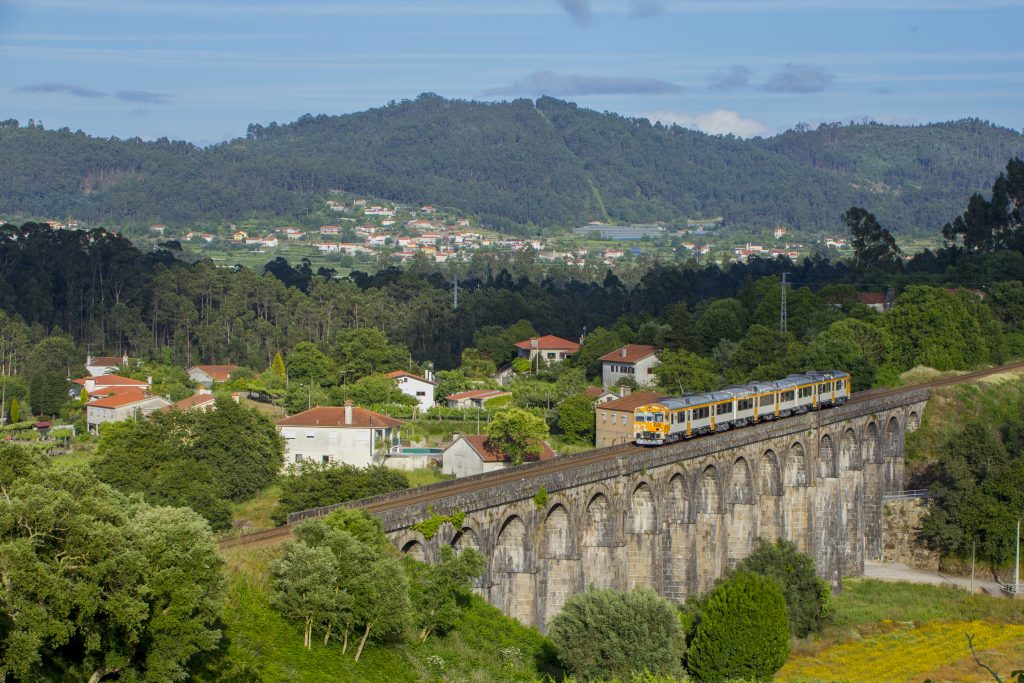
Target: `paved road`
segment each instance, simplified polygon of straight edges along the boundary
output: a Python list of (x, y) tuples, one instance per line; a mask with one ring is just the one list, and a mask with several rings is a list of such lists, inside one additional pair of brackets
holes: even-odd
[[(943, 573), (914, 569), (902, 563), (885, 563), (865, 561), (864, 577), (886, 581), (902, 581), (925, 584), (955, 586), (970, 591), (971, 581), (969, 577), (948, 576)], [(997, 583), (990, 580), (983, 579), (976, 574), (974, 585), (976, 592), (983, 592), (993, 595), (1004, 596)]]

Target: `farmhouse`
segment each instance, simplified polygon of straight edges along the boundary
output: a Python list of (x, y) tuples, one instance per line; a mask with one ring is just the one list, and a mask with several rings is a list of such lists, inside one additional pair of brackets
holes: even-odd
[(343, 407), (329, 406), (319, 406), (278, 421), (277, 426), (286, 443), (285, 466), (312, 462), (322, 464), (331, 465), (343, 463), (359, 467), (382, 463), (387, 452), (399, 442), (399, 428), (404, 422), (354, 405), (347, 400)]

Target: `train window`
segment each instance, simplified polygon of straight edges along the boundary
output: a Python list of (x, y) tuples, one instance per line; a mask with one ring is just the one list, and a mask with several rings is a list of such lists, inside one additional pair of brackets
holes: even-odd
[(794, 400), (795, 395), (793, 390), (789, 390), (781, 393), (780, 400), (784, 402), (790, 402)]
[(654, 421), (657, 422), (662, 422), (664, 419), (664, 414), (662, 413), (655, 413), (654, 416)]
[(732, 409), (732, 402), (727, 402), (718, 404), (716, 408), (716, 415), (724, 415), (730, 413)]
[(698, 408), (694, 409), (694, 419), (696, 420), (708, 418), (710, 414), (710, 407), (708, 406)]
[(740, 399), (737, 403), (737, 408), (739, 411), (750, 410), (753, 406), (753, 399), (747, 398), (749, 399)]
[(765, 395), (760, 398), (759, 405), (762, 407), (768, 407), (774, 405), (775, 402), (774, 395)]

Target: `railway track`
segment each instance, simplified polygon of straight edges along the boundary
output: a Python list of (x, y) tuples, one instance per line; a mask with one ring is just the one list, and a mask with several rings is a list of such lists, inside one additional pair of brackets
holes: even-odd
[[(532, 477), (554, 473), (616, 458), (626, 454), (647, 450), (630, 444), (622, 444), (531, 464), (527, 471), (517, 468), (490, 474), (482, 479), (476, 477), (411, 489), (405, 494), (395, 498), (361, 506), (371, 513), (378, 513), (399, 507), (437, 501), (453, 495), (472, 492), (519, 480), (527, 476)], [(997, 367), (939, 379), (915, 385), (858, 392), (849, 399), (851, 403), (873, 400), (920, 388), (939, 388), (975, 381), (991, 375), (1024, 370), (1024, 360)], [(244, 546), (254, 546), (272, 544), (290, 537), (293, 525), (286, 525), (277, 528), (221, 539), (219, 543), (221, 549)]]

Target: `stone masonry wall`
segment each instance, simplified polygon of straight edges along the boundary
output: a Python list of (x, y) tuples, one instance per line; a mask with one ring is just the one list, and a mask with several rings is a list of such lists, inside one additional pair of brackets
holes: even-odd
[[(396, 547), (433, 561), (441, 544), (478, 547), (488, 561), (487, 572), (476, 588), (492, 603), (523, 622), (543, 630), (571, 594), (589, 586), (627, 588), (648, 585), (675, 602), (710, 588), (721, 573), (751, 552), (757, 539), (787, 538), (814, 558), (820, 575), (828, 580), (862, 573), (864, 560), (883, 556), (882, 494), (902, 485), (904, 433), (917, 426), (929, 390), (919, 389), (797, 416), (534, 476), (539, 464), (520, 465), (521, 479), (433, 502), (434, 513), (465, 512), (462, 529), (446, 525), (429, 541), (409, 527), (430, 515), (425, 503), (398, 507), (379, 515)], [(532, 498), (542, 486), (549, 493), (543, 509), (538, 509)], [(368, 500), (400, 501), (406, 493), (398, 492)], [(562, 462), (571, 463), (578, 456), (565, 456)], [(472, 478), (486, 483), (487, 474)], [(442, 493), (447, 484), (432, 486)]]

